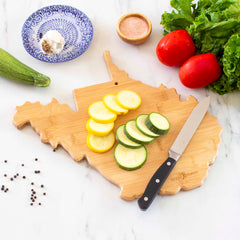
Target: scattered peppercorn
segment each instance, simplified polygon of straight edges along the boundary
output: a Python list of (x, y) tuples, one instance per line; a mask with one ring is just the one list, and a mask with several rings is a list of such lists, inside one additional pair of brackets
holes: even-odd
[[(31, 199), (30, 205), (33, 206), (34, 204), (35, 201), (37, 205), (37, 201), (38, 197), (37, 192), (33, 189), (31, 189), (31, 194), (30, 201)], [(8, 180), (15, 181), (13, 180), (18, 178), (16, 177), (20, 177), (19, 176), (23, 178), (24, 179), (28, 178), (25, 175), (21, 176), (21, 174), (17, 173), (11, 177), (9, 176)], [(10, 190), (3, 185), (0, 185), (1, 191), (4, 191), (5, 193), (9, 191)], [(39, 170), (34, 170), (34, 173), (37, 174), (41, 173), (41, 171)], [(7, 173), (5, 173), (1, 176), (7, 177), (8, 176)], [(8, 160), (3, 160), (5, 164), (6, 162), (7, 164)], [(42, 183), (40, 186), (42, 188), (44, 188), (44, 186)], [(33, 182), (31, 182), (31, 185), (35, 185), (35, 183)], [(23, 167), (25, 166), (23, 162), (21, 165)], [(36, 161), (38, 161), (38, 158), (33, 159)], [(45, 193), (41, 193), (44, 195), (46, 195), (46, 192), (43, 192)], [(42, 205), (43, 204), (39, 202), (38, 205)], [(53, 149), (54, 153), (56, 149)], [(37, 188), (39, 185), (37, 183)]]

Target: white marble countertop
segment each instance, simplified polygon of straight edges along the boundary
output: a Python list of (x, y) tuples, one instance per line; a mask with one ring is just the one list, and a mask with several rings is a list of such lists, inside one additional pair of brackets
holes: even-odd
[[(47, 88), (36, 88), (15, 83), (1, 78), (0, 83), (0, 100), (1, 104), (0, 119), (1, 146), (0, 163), (0, 188), (3, 183), (10, 188), (8, 193), (0, 192), (0, 239), (9, 240), (17, 239), (26, 240), (31, 239), (86, 240), (135, 240), (150, 239), (179, 240), (223, 240), (228, 239), (235, 240), (239, 239), (240, 233), (239, 225), (240, 207), (240, 161), (239, 156), (240, 134), (240, 97), (239, 92), (220, 96), (205, 89), (191, 90), (181, 85), (178, 78), (178, 69), (170, 68), (162, 65), (157, 59), (155, 53), (155, 48), (162, 35), (162, 28), (159, 23), (162, 12), (170, 9), (169, 0), (160, 1), (156, 0), (115, 0), (111, 1), (83, 0), (60, 1), (48, 0), (0, 0), (0, 47), (8, 51), (24, 63), (51, 77), (53, 83)], [(145, 212), (140, 211), (136, 201), (127, 202), (119, 198), (119, 188), (110, 183), (97, 172), (88, 166), (86, 161), (79, 164), (73, 161), (67, 153), (61, 148), (54, 153), (50, 145), (41, 143), (38, 135), (29, 126), (20, 132), (12, 125), (12, 119), (17, 105), (21, 105), (26, 101), (39, 101), (44, 104), (50, 103), (52, 97), (56, 98), (62, 103), (66, 103), (75, 109), (72, 93), (72, 89), (110, 81), (103, 58), (103, 50), (110, 50), (113, 60), (119, 68), (123, 69), (133, 78), (155, 87), (162, 83), (170, 88), (174, 87), (184, 100), (189, 94), (200, 100), (209, 94), (212, 98), (209, 113), (218, 118), (219, 124), (223, 127), (222, 138), (217, 158), (209, 171), (208, 177), (202, 187), (186, 192), (181, 192), (174, 196), (158, 196), (150, 208)], [(70, 62), (57, 64), (50, 64), (38, 61), (29, 55), (24, 49), (21, 38), (21, 29), (24, 22), (31, 13), (42, 7), (54, 4), (66, 4), (78, 8), (87, 14), (92, 21), (94, 28), (94, 37), (90, 48), (80, 57)], [(138, 46), (131, 46), (121, 41), (116, 33), (116, 25), (118, 18), (128, 12), (139, 12), (148, 16), (152, 22), (153, 30), (150, 38), (145, 44)], [(43, 205), (30, 207), (30, 192), (33, 187), (39, 192), (39, 200)], [(7, 172), (8, 176), (17, 172), (24, 174), (29, 178), (23, 180), (9, 181), (2, 175)], [(33, 174), (34, 169), (41, 169), (41, 175)], [(30, 186), (31, 181), (35, 181), (35, 186)], [(44, 189), (39, 188), (39, 184), (44, 184)], [(46, 190), (47, 196), (40, 196)], [(38, 157), (38, 161), (33, 160)], [(8, 162), (4, 163), (5, 158)], [(25, 166), (21, 167), (22, 162)]]

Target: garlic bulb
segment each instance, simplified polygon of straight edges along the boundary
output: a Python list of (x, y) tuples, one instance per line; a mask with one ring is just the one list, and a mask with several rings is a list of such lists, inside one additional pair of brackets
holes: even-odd
[(56, 30), (48, 30), (50, 31), (46, 32), (41, 39), (40, 44), (41, 42), (42, 49), (45, 53), (50, 54), (58, 54), (63, 50), (65, 43), (65, 41), (61, 34)]

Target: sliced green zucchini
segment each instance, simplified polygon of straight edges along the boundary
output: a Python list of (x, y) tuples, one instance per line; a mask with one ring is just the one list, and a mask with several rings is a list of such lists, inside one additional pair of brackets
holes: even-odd
[(148, 116), (145, 123), (148, 128), (153, 132), (160, 135), (166, 134), (169, 130), (170, 128), (170, 124), (167, 118), (159, 113), (155, 112), (153, 112), (148, 115)]
[(138, 148), (142, 147), (142, 145), (131, 140), (127, 137), (124, 131), (125, 125), (126, 124), (119, 126), (116, 131), (116, 138), (119, 143), (126, 147), (131, 148)]
[(145, 162), (147, 158), (147, 152), (145, 147), (143, 146), (139, 148), (134, 149), (128, 148), (120, 144), (118, 144), (115, 149), (114, 154), (114, 156), (115, 160), (120, 167), (126, 170), (134, 170), (140, 168)]
[(127, 122), (125, 126), (124, 131), (127, 137), (131, 140), (137, 143), (143, 144), (147, 144), (153, 141), (155, 139), (144, 134), (140, 131), (138, 129), (136, 126), (136, 122), (135, 120), (131, 120)]
[(148, 116), (148, 114), (142, 114), (138, 116), (136, 120), (136, 125), (139, 130), (144, 134), (150, 137), (154, 137), (155, 138), (161, 136), (158, 134), (156, 134), (149, 129), (146, 125), (145, 123)]

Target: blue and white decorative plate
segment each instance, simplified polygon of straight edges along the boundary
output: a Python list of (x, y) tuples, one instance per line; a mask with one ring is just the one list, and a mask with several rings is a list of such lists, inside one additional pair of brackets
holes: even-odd
[[(84, 13), (77, 9), (70, 6), (62, 5), (54, 5), (40, 9), (31, 15), (26, 21), (23, 26), (22, 31), (22, 38), (24, 47), (29, 54), (38, 59), (42, 61), (54, 63), (61, 62), (69, 61), (79, 56), (85, 52), (88, 48), (92, 40), (93, 36), (93, 28), (92, 24), (90, 20)], [(43, 52), (40, 42), (40, 38), (49, 30), (56, 30), (64, 37), (65, 43), (63, 50), (58, 54), (47, 54)]]

